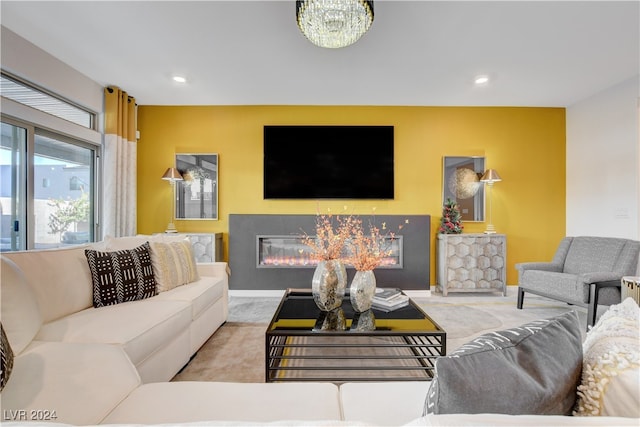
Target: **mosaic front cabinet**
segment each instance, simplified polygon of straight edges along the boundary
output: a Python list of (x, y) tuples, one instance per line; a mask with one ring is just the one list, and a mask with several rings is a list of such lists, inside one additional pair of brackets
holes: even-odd
[(207, 263), (223, 261), (223, 248), (222, 233), (179, 233), (175, 235), (178, 235), (190, 238), (195, 257), (197, 263)]
[(437, 269), (437, 285), (444, 297), (450, 292), (502, 292), (506, 297), (506, 234), (486, 234), (463, 234), (437, 234), (437, 255), (436, 259)]

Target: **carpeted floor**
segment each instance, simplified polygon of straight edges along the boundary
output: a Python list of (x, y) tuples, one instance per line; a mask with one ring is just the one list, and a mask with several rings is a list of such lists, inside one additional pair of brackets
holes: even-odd
[[(264, 340), (266, 328), (280, 302), (280, 298), (271, 298), (231, 297), (228, 321), (207, 341), (192, 360), (173, 380), (178, 381), (205, 381), (264, 382), (265, 344)], [(433, 291), (430, 297), (414, 298), (415, 302), (437, 323), (447, 332), (447, 354), (471, 339), (488, 332), (517, 326), (535, 319), (552, 317), (571, 310), (576, 310), (586, 331), (586, 310), (548, 299), (531, 295), (525, 297), (523, 310), (516, 309), (516, 287), (509, 287), (506, 298), (497, 293), (455, 293), (445, 297)]]
[(180, 373), (172, 381), (211, 381), (234, 382), (264, 382), (265, 376), (264, 360), (265, 356), (264, 342), (265, 332), (268, 323), (252, 323), (228, 322), (220, 328), (213, 335), (201, 348), (196, 355)]
[(516, 309), (516, 287), (510, 287), (506, 297), (497, 294), (485, 293), (466, 294), (464, 293), (454, 294), (444, 297), (440, 294), (433, 294), (428, 298), (420, 298), (414, 299), (429, 316), (447, 332), (447, 352), (449, 353), (470, 340), (487, 332), (515, 327), (537, 319), (553, 317), (574, 309), (578, 313), (582, 326), (582, 330), (586, 332), (586, 309), (568, 305), (568, 304), (529, 294), (525, 296), (523, 310)]

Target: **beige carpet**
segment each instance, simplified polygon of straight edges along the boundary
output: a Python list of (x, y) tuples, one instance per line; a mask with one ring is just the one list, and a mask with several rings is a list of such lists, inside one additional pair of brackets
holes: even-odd
[[(266, 328), (279, 302), (279, 298), (258, 298), (236, 297), (231, 299), (229, 320), (206, 342), (193, 359), (174, 379), (174, 381), (216, 381), (239, 382), (265, 382), (265, 334)], [(523, 310), (517, 310), (515, 304), (515, 287), (509, 290), (507, 298), (493, 294), (455, 294), (445, 297), (434, 292), (430, 298), (418, 298), (414, 300), (447, 332), (447, 354), (471, 339), (489, 331), (511, 328), (536, 319), (552, 317), (571, 310), (577, 310), (584, 330), (586, 330), (586, 311), (560, 302), (534, 296), (526, 296)]]
[(215, 332), (213, 336), (206, 342), (187, 366), (175, 377), (172, 381), (211, 381), (234, 382), (265, 382), (265, 334), (267, 323), (262, 324), (250, 323), (227, 322)]

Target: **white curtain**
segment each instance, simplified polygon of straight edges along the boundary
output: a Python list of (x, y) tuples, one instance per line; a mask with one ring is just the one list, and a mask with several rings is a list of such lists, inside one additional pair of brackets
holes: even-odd
[(137, 173), (137, 149), (136, 145), (137, 109), (134, 98), (118, 88), (112, 86), (105, 88), (105, 135), (103, 155), (103, 225), (102, 229), (103, 237), (107, 235), (115, 237), (136, 235)]

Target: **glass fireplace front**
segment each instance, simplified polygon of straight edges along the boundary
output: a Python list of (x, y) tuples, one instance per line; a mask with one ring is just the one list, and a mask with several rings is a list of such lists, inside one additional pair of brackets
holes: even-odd
[[(257, 268), (314, 268), (317, 264), (317, 260), (312, 259), (310, 248), (303, 243), (303, 238), (295, 236), (269, 235), (256, 235), (257, 249)], [(400, 234), (393, 237), (385, 237), (387, 247), (391, 250), (391, 254), (383, 259), (378, 269), (403, 269), (403, 238)], [(350, 264), (346, 264), (348, 269)]]

